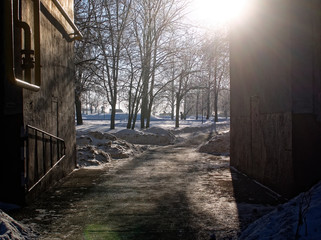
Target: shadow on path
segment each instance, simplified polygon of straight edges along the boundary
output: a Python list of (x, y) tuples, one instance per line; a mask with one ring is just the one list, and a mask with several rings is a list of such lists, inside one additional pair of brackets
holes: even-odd
[[(102, 169), (81, 169), (74, 172), (62, 182), (41, 197), (38, 201), (23, 209), (11, 214), (15, 218), (32, 227), (40, 233), (40, 239), (164, 239), (236, 239), (240, 229), (258, 217), (264, 211), (271, 210), (270, 201), (262, 202), (265, 198), (262, 191), (262, 198), (254, 201), (257, 190), (253, 187), (253, 196), (249, 192), (250, 180), (244, 180), (242, 175), (229, 169), (229, 158), (209, 155), (196, 152), (194, 148), (171, 146), (152, 149), (135, 158), (119, 160), (113, 162)], [(261, 207), (266, 204), (266, 208)]]

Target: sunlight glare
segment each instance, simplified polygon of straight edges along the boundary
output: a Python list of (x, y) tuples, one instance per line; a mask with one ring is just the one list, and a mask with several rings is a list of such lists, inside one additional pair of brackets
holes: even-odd
[(211, 25), (226, 23), (233, 21), (241, 17), (245, 14), (246, 8), (247, 8), (248, 0), (193, 0), (192, 9), (192, 13), (197, 20), (201, 22), (206, 24)]

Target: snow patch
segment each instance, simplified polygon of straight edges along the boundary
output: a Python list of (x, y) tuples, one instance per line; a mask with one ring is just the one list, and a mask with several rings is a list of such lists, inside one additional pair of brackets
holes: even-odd
[(32, 240), (37, 238), (36, 234), (29, 228), (20, 223), (12, 218), (1, 210), (0, 211), (0, 239), (3, 240), (9, 240), (13, 239), (18, 240)]
[(203, 124), (199, 124), (195, 125), (195, 124), (188, 125), (182, 126), (184, 127), (174, 129), (173, 132), (174, 134), (183, 133), (190, 133), (201, 132), (205, 131), (212, 130), (214, 129), (214, 125), (212, 121), (208, 121)]
[(153, 127), (145, 130), (140, 130), (124, 129), (116, 132), (113, 134), (119, 138), (123, 139), (130, 143), (134, 144), (151, 145), (159, 145), (161, 146), (173, 144), (175, 141), (175, 136), (168, 130), (166, 130), (162, 128), (157, 127)]
[(99, 131), (89, 131), (84, 134), (80, 133), (82, 132), (77, 132), (76, 140), (77, 146), (77, 163), (78, 167), (90, 167), (103, 165), (109, 162), (113, 159), (118, 159), (127, 158), (135, 155), (141, 153), (140, 147), (129, 143), (128, 142), (118, 138), (112, 134), (108, 133), (104, 133)]
[[(77, 126), (77, 137), (78, 167), (90, 167), (97, 166), (108, 163), (113, 159), (118, 159), (130, 157), (140, 153), (145, 149), (152, 145), (157, 146), (162, 146), (174, 144), (179, 144), (198, 145), (206, 140), (208, 131), (215, 132), (216, 128), (212, 121), (203, 122), (189, 119), (189, 120), (180, 121), (181, 128), (174, 128), (175, 122), (168, 119), (155, 119), (151, 123), (151, 127), (143, 130), (138, 130), (126, 129), (126, 121), (123, 119), (116, 123), (116, 128), (112, 130), (109, 128), (108, 121), (104, 120), (85, 120), (83, 125)], [(222, 121), (215, 124), (219, 129), (229, 128), (229, 121)]]
[(239, 239), (253, 240), (256, 239), (291, 239), (314, 240), (321, 239), (321, 181), (310, 190), (301, 194), (284, 204), (279, 206), (274, 210), (256, 221), (247, 227), (241, 234)]
[(219, 155), (229, 155), (230, 151), (230, 132), (228, 131), (229, 132), (224, 132), (213, 137), (208, 141), (204, 144), (199, 147), (199, 152), (212, 154)]

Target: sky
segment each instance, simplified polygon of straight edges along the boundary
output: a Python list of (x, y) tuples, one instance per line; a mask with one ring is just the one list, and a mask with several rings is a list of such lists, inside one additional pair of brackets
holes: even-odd
[(249, 6), (249, 0), (193, 0), (191, 3), (189, 17), (190, 21), (209, 27), (228, 23), (244, 16)]

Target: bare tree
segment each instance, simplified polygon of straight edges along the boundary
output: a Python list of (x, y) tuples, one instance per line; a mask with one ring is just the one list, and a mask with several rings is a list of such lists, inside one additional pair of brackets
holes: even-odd
[(95, 53), (92, 41), (94, 23), (93, 25), (94, 6), (91, 1), (87, 1), (75, 0), (75, 19), (76, 23), (80, 29), (83, 34), (83, 40), (75, 42), (75, 103), (76, 113), (77, 125), (83, 124), (81, 109), (82, 107), (82, 94), (87, 91), (90, 85), (93, 75), (92, 69), (96, 59), (96, 53)]
[[(141, 69), (137, 60), (137, 53), (135, 47), (135, 42), (130, 42), (132, 43), (126, 44), (127, 62), (127, 76), (126, 80), (124, 84), (125, 98), (127, 99), (128, 119), (127, 124), (127, 129), (134, 129), (135, 127), (137, 116), (140, 109), (140, 105), (142, 90), (142, 78), (140, 72)], [(128, 37), (128, 41), (130, 41), (129, 39)]]
[(215, 121), (218, 121), (218, 100), (220, 92), (228, 83), (224, 83), (224, 81), (229, 81), (229, 55), (227, 34), (225, 30), (220, 29), (210, 34), (206, 33), (207, 34), (204, 38), (205, 40), (202, 47), (203, 55), (203, 70), (205, 83), (207, 87), (207, 97), (206, 104), (207, 114), (206, 118), (208, 119), (211, 112), (211, 94), (213, 94), (213, 101)]
[(98, 7), (96, 10), (95, 18), (97, 37), (97, 45), (100, 51), (100, 57), (98, 66), (96, 70), (97, 76), (100, 80), (100, 86), (106, 91), (107, 99), (111, 107), (111, 115), (110, 128), (115, 129), (115, 119), (118, 90), (118, 84), (121, 65), (121, 58), (124, 50), (123, 45), (124, 35), (129, 15), (131, 8), (132, 0), (95, 0), (99, 2)]
[(194, 36), (190, 33), (186, 34), (190, 38), (186, 38), (182, 44), (184, 45), (184, 49), (181, 49), (180, 56), (179, 55), (180, 63), (180, 72), (178, 80), (176, 84), (176, 106), (175, 127), (177, 128), (179, 127), (180, 111), (181, 102), (186, 94), (192, 90), (200, 88), (199, 84), (197, 84), (196, 77), (198, 72), (200, 72), (198, 48), (199, 48), (199, 44), (196, 39), (191, 38), (190, 36)]
[(141, 67), (142, 87), (141, 112), (141, 128), (149, 127), (150, 117), (155, 96), (155, 92), (159, 93), (160, 91), (155, 90), (157, 76), (157, 71), (162, 64), (166, 61), (171, 53), (166, 46), (168, 42), (167, 39), (167, 33), (171, 31), (182, 17), (185, 8), (184, 1), (166, 0), (141, 0), (136, 2), (134, 16), (133, 27), (140, 54)]
[[(202, 101), (202, 112), (205, 105), (208, 119), (212, 113), (214, 108), (216, 122), (218, 118), (218, 104), (221, 91), (228, 88), (228, 47), (226, 33), (214, 31), (212, 34), (200, 35), (193, 32), (190, 26), (185, 26), (182, 22), (187, 0), (178, 1), (174, 0), (89, 0), (85, 1), (75, 0), (76, 18), (84, 36), (84, 40), (76, 45), (76, 111), (81, 113), (81, 93), (90, 88), (95, 88), (96, 94), (103, 95), (110, 105), (111, 109), (111, 117), (110, 128), (115, 128), (116, 104), (121, 101), (126, 105), (128, 112), (127, 128), (134, 128), (139, 111), (141, 112), (140, 128), (149, 127), (152, 111), (157, 104), (170, 106), (172, 119), (176, 116), (176, 127), (179, 126), (180, 111), (183, 106), (182, 114), (183, 118), (192, 113), (198, 115)], [(98, 91), (97, 85), (103, 92)]]

